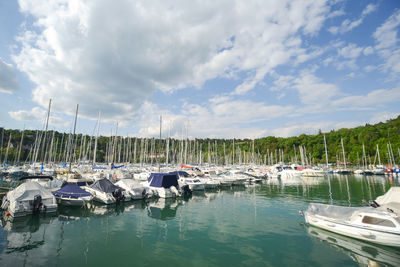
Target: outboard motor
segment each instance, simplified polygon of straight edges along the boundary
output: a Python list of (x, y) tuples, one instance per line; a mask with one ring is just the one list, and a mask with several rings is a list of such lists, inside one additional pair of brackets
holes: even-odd
[(122, 189), (121, 188), (117, 188), (112, 194), (114, 198), (115, 198), (117, 202), (123, 201), (125, 198), (125, 197), (122, 192)]
[(35, 214), (39, 213), (42, 205), (43, 205), (42, 203), (42, 199), (41, 195), (35, 195), (33, 201), (32, 206), (33, 204), (33, 213)]
[(192, 194), (192, 190), (190, 189), (189, 185), (184, 185), (180, 187), (181, 194), (185, 196), (185, 195), (189, 195)]

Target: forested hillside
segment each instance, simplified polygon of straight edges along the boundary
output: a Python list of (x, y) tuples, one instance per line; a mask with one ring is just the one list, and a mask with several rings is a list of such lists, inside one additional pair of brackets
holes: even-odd
[[(272, 137), (266, 137), (253, 140), (247, 139), (196, 139), (192, 140), (162, 139), (147, 138), (107, 137), (102, 136), (98, 138), (96, 157), (96, 162), (126, 162), (137, 163), (141, 162), (156, 163), (165, 163), (167, 159), (166, 153), (168, 150), (168, 162), (193, 164), (202, 163), (231, 164), (233, 160), (235, 164), (252, 162), (259, 163), (271, 163), (284, 160), (286, 162), (301, 162), (299, 151), (303, 151), (303, 160), (314, 163), (325, 163), (324, 134), (326, 138), (329, 162), (335, 163), (343, 160), (341, 141), (343, 139), (346, 161), (357, 165), (361, 160), (363, 153), (363, 143), (365, 147), (365, 153), (368, 163), (376, 161), (376, 149), (378, 144), (381, 159), (383, 164), (390, 162), (390, 153), (396, 164), (400, 159), (400, 116), (395, 119), (373, 125), (368, 124), (356, 128), (333, 130), (329, 132), (312, 135), (302, 135), (288, 138)], [(80, 160), (93, 161), (93, 154), (95, 143), (95, 137), (79, 134), (74, 136), (70, 134), (50, 131), (46, 133), (40, 131), (24, 130), (13, 130), (0, 128), (0, 147), (0, 164), (4, 163), (13, 164), (17, 162), (49, 161), (64, 162), (71, 160), (76, 161)], [(23, 135), (22, 148), (20, 148), (22, 134)]]

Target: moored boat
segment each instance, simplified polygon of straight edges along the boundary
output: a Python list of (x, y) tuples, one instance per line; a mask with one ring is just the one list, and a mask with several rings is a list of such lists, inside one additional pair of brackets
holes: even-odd
[(59, 190), (52, 192), (53, 194), (56, 198), (58, 203), (67, 206), (82, 206), (89, 202), (94, 198), (91, 194), (80, 187), (75, 183), (66, 183), (66, 184), (62, 186)]
[(86, 187), (84, 187), (84, 189), (93, 195), (95, 201), (97, 201), (106, 204), (112, 204), (118, 202), (126, 201), (130, 201), (132, 199), (131, 198), (130, 194), (126, 192), (126, 190), (113, 184), (108, 179), (104, 178), (100, 180), (98, 180), (91, 185)]
[(58, 206), (55, 198), (50, 191), (46, 189), (38, 183), (33, 181), (28, 180), (13, 190), (8, 192), (3, 199), (1, 207), (6, 213), (8, 215), (12, 217), (20, 217), (25, 216), (30, 214), (45, 213), (51, 213), (56, 212)]
[(354, 238), (384, 245), (400, 247), (400, 217), (396, 213), (389, 211), (384, 211), (380, 209), (375, 209), (371, 207), (344, 207), (324, 204), (312, 203), (304, 213), (303, 211), (306, 223), (323, 229)]

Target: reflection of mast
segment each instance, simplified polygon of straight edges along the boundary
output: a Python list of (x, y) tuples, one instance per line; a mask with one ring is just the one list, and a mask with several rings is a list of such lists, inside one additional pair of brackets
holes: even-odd
[(330, 204), (334, 203), (333, 202), (332, 193), (331, 187), (331, 183), (330, 178), (328, 173), (328, 180), (329, 190)]
[(348, 194), (348, 198), (349, 206), (351, 206), (350, 192), (348, 180), (348, 175), (345, 176), (347, 189)]

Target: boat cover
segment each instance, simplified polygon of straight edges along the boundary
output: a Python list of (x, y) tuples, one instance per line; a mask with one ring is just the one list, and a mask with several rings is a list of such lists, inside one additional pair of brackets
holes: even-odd
[(111, 169), (116, 169), (125, 167), (125, 165), (123, 165), (117, 166), (112, 163), (111, 165)]
[(174, 187), (179, 188), (178, 181), (178, 177), (176, 174), (156, 173), (152, 173), (149, 178), (150, 184), (150, 186), (157, 187), (169, 188), (172, 186), (176, 186)]
[(90, 184), (90, 188), (104, 192), (108, 193), (112, 193), (119, 187), (115, 185), (108, 180), (109, 179), (104, 178), (100, 180), (98, 180), (91, 185)]
[(63, 182), (57, 179), (52, 179), (54, 180), (44, 181), (38, 180), (37, 182), (43, 186), (44, 187), (48, 189), (52, 189), (59, 188), (62, 186)]
[(317, 215), (329, 218), (341, 220), (349, 220), (354, 213), (360, 211), (364, 208), (356, 207), (347, 207), (331, 205), (315, 203), (311, 203), (308, 208), (306, 212), (307, 212), (313, 215)]
[(391, 187), (388, 192), (387, 192), (383, 195), (377, 198), (376, 201), (383, 209), (389, 208), (395, 211), (396, 212), (400, 212), (400, 187)]
[(26, 201), (33, 200), (36, 195), (40, 195), (42, 198), (42, 200), (49, 199), (53, 199), (54, 197), (51, 192), (43, 187), (38, 183), (33, 181), (26, 181), (26, 182), (17, 187), (13, 190), (7, 193), (7, 198), (10, 202), (13, 201)]
[(75, 183), (68, 183), (58, 190), (52, 193), (57, 197), (72, 198), (77, 199), (81, 197), (84, 197), (91, 196), (91, 194), (81, 188)]
[(122, 179), (116, 183), (117, 186), (129, 188), (142, 187), (143, 187), (138, 181), (131, 179)]
[(108, 168), (104, 167), (94, 165), (93, 164), (92, 169), (100, 169), (104, 170)]
[(176, 175), (186, 177), (190, 176), (189, 173), (188, 173), (184, 171), (174, 171), (172, 172), (167, 173), (169, 174)]

